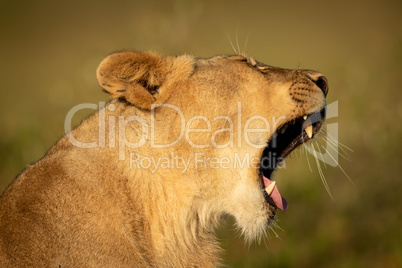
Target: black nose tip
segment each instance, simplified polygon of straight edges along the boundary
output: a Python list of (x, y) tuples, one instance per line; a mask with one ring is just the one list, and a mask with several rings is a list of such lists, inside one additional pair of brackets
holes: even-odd
[(311, 80), (321, 89), (325, 96), (327, 96), (327, 94), (329, 89), (328, 82), (325, 76), (319, 76), (318, 78), (314, 79)]
[(306, 75), (307, 75), (307, 77), (319, 87), (322, 91), (325, 97), (326, 96), (327, 96), (329, 88), (328, 83), (328, 81), (324, 75), (318, 72), (313, 71), (309, 71)]

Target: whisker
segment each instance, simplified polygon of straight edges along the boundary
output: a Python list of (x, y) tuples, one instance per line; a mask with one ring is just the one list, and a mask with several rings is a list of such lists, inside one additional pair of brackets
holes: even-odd
[(276, 219), (273, 223), (273, 226), (283, 232), (284, 232), (286, 231), (282, 229), (279, 225)]
[(237, 48), (240, 54), (241, 50), (239, 45), (238, 36), (239, 25), (236, 30), (236, 42)]
[(248, 43), (249, 35), (250, 34), (247, 34), (246, 39), (244, 44), (243, 55), (246, 55), (246, 51)]
[(282, 240), (278, 234), (279, 233), (275, 232), (274, 228), (271, 227), (270, 229), (275, 235), (275, 237), (280, 239), (281, 240)]
[[(318, 151), (321, 145), (322, 149), (323, 147), (325, 152), (326, 151), (324, 146), (318, 141), (320, 140), (314, 139), (313, 142), (315, 142), (317, 146)], [(324, 164), (324, 168), (327, 169), (327, 166), (325, 161), (320, 161)]]
[[(336, 152), (345, 159), (349, 161), (351, 161), (351, 159), (347, 156), (338, 151)], [(331, 144), (328, 139), (327, 141), (327, 145), (333, 149), (336, 150), (336, 148), (337, 150), (336, 145)]]
[(271, 246), (271, 242), (269, 238), (267, 238), (266, 234), (269, 232), (265, 232), (265, 235), (267, 239), (264, 239), (263, 238), (264, 244), (265, 246), (268, 251), (270, 250), (269, 246), (267, 245), (267, 241), (268, 239), (268, 242)]
[(322, 142), (324, 141), (322, 140), (320, 140), (316, 138), (314, 139), (309, 141), (309, 143), (313, 143), (313, 142), (321, 146), (323, 146)]
[[(303, 146), (304, 153), (305, 151), (306, 158), (310, 172), (312, 173), (312, 169), (311, 166), (307, 152), (307, 151)], [(305, 143), (304, 146), (307, 146)]]
[(314, 139), (310, 141), (314, 142), (313, 141), (318, 144), (322, 146), (324, 145), (321, 143), (323, 140), (322, 141), (318, 139)]
[(340, 155), (347, 160), (351, 161), (349, 154), (342, 146), (339, 146), (339, 141), (336, 140), (332, 138), (327, 134), (321, 133), (321, 131), (320, 130), (319, 135), (320, 137), (327, 142), (328, 145), (330, 145), (332, 144), (331, 148), (335, 149), (338, 148), (345, 154), (338, 153)]
[(267, 237), (270, 244), (271, 244), (271, 240), (272, 238), (270, 232), (269, 232), (272, 227), (270, 226), (269, 225), (267, 232), (266, 230), (265, 234)]
[(345, 150), (340, 146), (338, 146), (339, 144), (338, 145), (335, 141), (331, 140), (328, 140), (329, 143), (327, 144), (334, 146), (331, 148), (336, 148), (337, 145), (340, 150), (345, 154), (343, 154), (339, 152), (339, 153), (343, 158), (348, 160), (351, 161), (351, 159), (348, 152)]
[(349, 180), (353, 185), (355, 185), (354, 181), (350, 178), (341, 166), (338, 161), (336, 161), (334, 157), (329, 153), (328, 154), (333, 160), (337, 165), (343, 173)]
[(233, 50), (236, 55), (239, 54), (236, 50), (232, 41), (228, 32), (226, 32), (226, 33), (228, 40), (229, 41), (231, 46)]
[(315, 148), (314, 144), (312, 144), (313, 149), (314, 148), (313, 152), (315, 157), (315, 159), (317, 166), (318, 171), (320, 175), (322, 181), (325, 188), (332, 200), (334, 200), (334, 199), (330, 190), (329, 186), (326, 181), (325, 177), (321, 168)]
[[(351, 152), (355, 152), (353, 150), (344, 144), (339, 141), (336, 141), (340, 144), (339, 145), (348, 150)], [(323, 130), (325, 134), (333, 140), (338, 140), (332, 136), (332, 135), (327, 132), (328, 131)]]

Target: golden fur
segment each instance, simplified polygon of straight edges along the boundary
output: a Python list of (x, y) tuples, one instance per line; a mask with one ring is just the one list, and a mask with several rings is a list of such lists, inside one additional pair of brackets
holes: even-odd
[[(318, 76), (314, 71), (281, 69), (264, 65), (244, 56), (220, 56), (207, 59), (197, 59), (191, 56), (163, 57), (154, 53), (124, 51), (110, 55), (98, 66), (97, 75), (100, 85), (114, 97), (109, 103), (60, 140), (42, 159), (26, 168), (3, 193), (0, 199), (0, 262), (3, 267), (117, 267), (213, 267), (219, 264), (219, 248), (214, 235), (214, 228), (225, 214), (233, 215), (239, 228), (247, 240), (254, 240), (266, 231), (274, 216), (276, 209), (265, 201), (258, 168), (244, 167), (217, 168), (207, 161), (214, 159), (224, 159), (231, 163), (236, 161), (235, 157), (247, 155), (251, 158), (260, 158), (264, 148), (253, 144), (266, 144), (277, 127), (285, 122), (321, 109), (325, 104), (325, 98), (321, 91), (307, 76)], [(96, 142), (92, 148), (81, 148), (72, 144), (71, 137), (85, 144)], [(165, 167), (148, 166), (152, 159), (164, 159)], [(168, 157), (177, 157), (177, 166), (168, 166)], [(245, 124), (250, 129), (267, 129), (264, 131), (245, 131)], [(191, 160), (187, 169), (180, 159)], [(197, 155), (201, 158), (199, 165), (193, 164)], [(182, 132), (181, 124), (184, 119), (186, 131)], [(144, 168), (136, 161), (142, 157)], [(247, 120), (256, 115), (261, 116), (254, 120)], [(105, 124), (99, 124), (103, 117)]]

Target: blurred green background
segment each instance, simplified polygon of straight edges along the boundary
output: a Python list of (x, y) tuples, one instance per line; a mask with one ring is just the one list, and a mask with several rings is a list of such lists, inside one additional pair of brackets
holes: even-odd
[[(325, 74), (331, 84), (327, 102), (339, 101), (339, 117), (328, 120), (328, 123), (338, 123), (340, 141), (355, 151), (349, 154), (350, 161), (340, 158), (340, 164), (355, 183), (351, 184), (340, 169), (328, 166), (324, 172), (334, 197), (333, 202), (324, 188), (314, 163), (312, 173), (308, 167), (305, 154), (296, 153), (287, 162), (287, 168), (277, 173), (276, 178), (283, 194), (290, 204), (287, 213), (278, 212), (280, 230), (276, 229), (279, 238), (271, 231), (270, 238), (250, 246), (246, 245), (235, 230), (231, 219), (217, 231), (224, 250), (223, 258), (226, 265), (232, 267), (402, 267), (402, 210), (401, 199), (402, 151), (401, 146), (402, 90), (402, 1), (205, 1), (201, 0), (149, 1), (13, 1), (1, 0), (0, 5), (0, 27), (1, 31), (0, 54), (1, 96), (0, 115), (0, 192), (4, 189), (25, 166), (37, 160), (64, 134), (64, 117), (72, 107), (83, 102), (97, 103), (108, 98), (96, 83), (95, 72), (98, 64), (107, 53), (123, 49), (152, 50), (168, 55), (188, 53), (200, 57), (208, 57), (220, 54), (233, 54), (231, 42), (249, 55), (267, 64), (289, 68), (306, 68), (319, 70)], [(77, 123), (88, 114), (82, 114)]]

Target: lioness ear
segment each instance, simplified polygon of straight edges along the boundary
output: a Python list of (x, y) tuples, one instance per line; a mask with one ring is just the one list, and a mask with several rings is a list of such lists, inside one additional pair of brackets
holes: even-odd
[[(183, 73), (187, 69), (193, 69), (192, 64), (188, 64), (188, 60), (184, 60), (186, 67), (178, 67), (177, 61), (181, 58), (164, 58), (155, 53), (148, 52), (124, 51), (109, 55), (101, 62), (97, 70), (97, 78), (100, 85), (115, 98), (123, 98), (130, 103), (142, 109), (150, 109), (152, 104), (156, 102), (160, 103), (166, 100), (169, 96), (171, 89), (165, 87), (171, 84), (165, 80), (183, 78)], [(189, 76), (191, 71), (187, 71)]]

